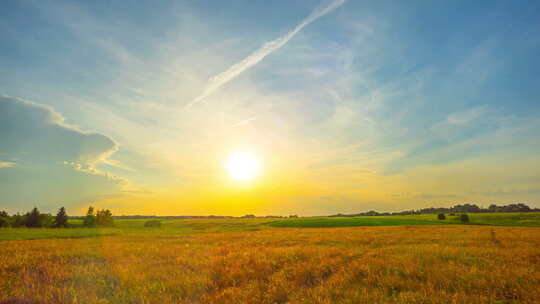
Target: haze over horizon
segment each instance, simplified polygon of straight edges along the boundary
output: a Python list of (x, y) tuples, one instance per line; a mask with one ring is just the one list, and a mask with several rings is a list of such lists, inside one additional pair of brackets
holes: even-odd
[(177, 215), (316, 215), (378, 211), (395, 211), (473, 203), (483, 206), (521, 202), (540, 208), (540, 18), (540, 3), (525, 1), (357, 1), (353, 0), (203, 1), (117, 2), (25, 1), (6, 0), (0, 3), (0, 134), (0, 210), (23, 212), (35, 207), (50, 213), (65, 205), (69, 214), (83, 214), (89, 205), (111, 209), (114, 214)]

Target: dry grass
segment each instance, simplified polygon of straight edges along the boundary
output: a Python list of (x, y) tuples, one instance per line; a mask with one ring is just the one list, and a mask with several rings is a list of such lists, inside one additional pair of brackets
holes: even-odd
[(111, 236), (82, 239), (59, 239), (0, 242), (0, 302), (16, 299), (41, 303), (540, 303), (540, 229), (519, 227), (447, 226), (403, 226), (399, 227), (366, 227), (323, 229), (280, 229), (249, 232), (171, 235)]

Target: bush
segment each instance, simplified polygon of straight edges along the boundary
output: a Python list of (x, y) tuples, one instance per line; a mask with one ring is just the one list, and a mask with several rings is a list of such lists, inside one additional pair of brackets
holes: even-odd
[(445, 214), (441, 213), (442, 214), (438, 214), (437, 218), (439, 219), (437, 220), (445, 220), (446, 219)]
[(160, 228), (162, 224), (161, 221), (157, 220), (149, 220), (144, 223), (144, 227), (156, 228)]
[(468, 223), (469, 221), (469, 216), (466, 214), (461, 214), (459, 217), (460, 221), (464, 223)]

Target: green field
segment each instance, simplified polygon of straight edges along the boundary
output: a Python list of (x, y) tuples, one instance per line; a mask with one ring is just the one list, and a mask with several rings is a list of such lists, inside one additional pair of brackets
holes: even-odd
[(70, 220), (71, 228), (4, 228), (0, 229), (0, 241), (15, 240), (26, 240), (56, 238), (82, 238), (102, 236), (109, 236), (152, 235), (202, 233), (223, 232), (232, 232), (253, 231), (271, 228), (264, 225), (272, 221), (268, 219), (213, 219), (163, 220), (161, 228), (150, 228), (144, 227), (144, 223), (148, 220), (132, 219), (115, 220), (115, 226), (111, 228), (88, 228), (82, 227), (82, 221), (78, 220)]
[[(420, 215), (394, 216), (374, 216), (352, 217), (331, 217), (287, 219), (272, 222), (267, 225), (277, 227), (313, 228), (330, 227), (378, 226), (428, 225), (464, 225), (457, 216), (451, 216), (446, 213), (446, 220), (437, 220), (437, 214), (424, 214)], [(470, 220), (469, 225), (517, 226), (540, 227), (540, 213), (478, 213), (476, 214), (469, 214)]]
[(432, 215), (430, 218), (414, 218), (410, 216), (412, 218), (394, 217), (390, 217), (368, 216), (370, 217), (334, 218), (309, 218), (289, 219), (271, 222), (267, 226), (278, 227), (311, 228), (336, 227), (374, 226), (396, 226), (419, 225), (445, 225), (450, 224), (447, 222), (434, 220)]
[[(83, 228), (81, 220), (70, 220), (71, 228), (64, 229), (44, 228), (12, 228), (0, 229), (0, 241), (7, 240), (22, 240), (56, 238), (81, 238), (101, 236), (122, 235), (175, 234), (254, 231), (278, 228), (315, 228), (338, 227), (375, 226), (407, 226), (430, 225), (462, 225), (457, 216), (447, 216), (446, 220), (437, 220), (435, 214), (425, 214), (421, 215), (397, 216), (334, 217), (275, 219), (262, 218), (246, 219), (194, 219), (162, 220), (162, 228), (145, 228), (144, 224), (147, 220), (141, 219), (115, 220), (115, 228)], [(540, 213), (484, 213), (480, 214), (470, 214), (470, 225), (515, 226), (540, 227)]]

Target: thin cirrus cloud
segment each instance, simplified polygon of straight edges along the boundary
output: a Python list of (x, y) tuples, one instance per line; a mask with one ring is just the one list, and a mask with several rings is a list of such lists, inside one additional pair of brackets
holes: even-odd
[(319, 18), (331, 12), (345, 3), (348, 0), (335, 0), (328, 3), (324, 3), (316, 8), (299, 24), (285, 35), (271, 41), (265, 43), (261, 47), (239, 62), (233, 65), (223, 72), (211, 78), (204, 89), (203, 93), (187, 104), (186, 109), (197, 103), (203, 100), (227, 83), (235, 78), (245, 71), (254, 66), (264, 59), (267, 56), (281, 48), (286, 44), (298, 33), (304, 28)]

